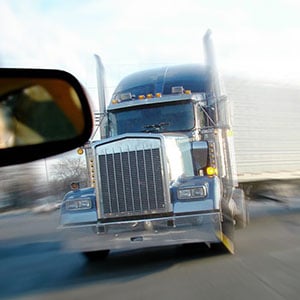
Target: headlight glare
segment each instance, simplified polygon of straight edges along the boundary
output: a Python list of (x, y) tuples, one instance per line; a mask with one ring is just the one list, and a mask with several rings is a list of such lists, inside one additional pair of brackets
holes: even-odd
[(86, 199), (82, 198), (83, 199), (77, 199), (67, 200), (65, 204), (66, 211), (67, 210), (80, 210), (91, 209), (92, 205), (92, 203), (90, 199)]
[(188, 199), (199, 198), (203, 198), (207, 196), (207, 190), (206, 186), (201, 186), (197, 187), (187, 188), (182, 189), (178, 189), (177, 194), (178, 199)]
[(191, 194), (191, 189), (181, 189), (179, 190), (178, 191), (178, 198), (181, 199), (186, 199), (191, 198), (192, 192)]
[(195, 197), (205, 197), (206, 195), (206, 188), (204, 187), (200, 187), (192, 189), (192, 196)]

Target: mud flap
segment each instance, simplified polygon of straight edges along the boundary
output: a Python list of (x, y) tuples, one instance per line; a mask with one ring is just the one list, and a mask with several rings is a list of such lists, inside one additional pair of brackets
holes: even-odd
[(234, 242), (228, 237), (223, 233), (221, 232), (217, 232), (217, 236), (221, 242), (222, 243), (222, 247), (225, 247), (224, 251), (226, 249), (229, 253), (234, 254), (235, 249), (234, 244)]
[(219, 252), (228, 252), (232, 254), (236, 253), (235, 252), (234, 231), (235, 230), (233, 217), (228, 216), (223, 214), (222, 230), (215, 233), (220, 241), (220, 243), (212, 244), (211, 247)]

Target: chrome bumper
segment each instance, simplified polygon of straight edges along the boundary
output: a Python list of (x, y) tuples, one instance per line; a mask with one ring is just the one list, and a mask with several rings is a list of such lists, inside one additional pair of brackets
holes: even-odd
[(78, 251), (82, 252), (87, 251), (123, 249), (124, 250), (169, 245), (203, 242), (213, 243), (220, 242), (219, 235), (221, 228), (221, 224), (220, 213), (216, 212), (202, 214), (195, 214), (187, 216), (178, 216), (132, 221), (125, 221), (109, 223), (99, 223), (95, 225), (67, 226), (61, 227), (65, 238), (64, 249), (70, 251)]

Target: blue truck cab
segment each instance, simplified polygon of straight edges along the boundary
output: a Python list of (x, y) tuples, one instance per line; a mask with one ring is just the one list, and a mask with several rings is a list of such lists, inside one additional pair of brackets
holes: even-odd
[(61, 218), (61, 225), (68, 234), (69, 249), (80, 250), (90, 259), (114, 249), (132, 249), (157, 246), (204, 242), (210, 246), (218, 245), (230, 252), (234, 253), (234, 229), (236, 221), (238, 203), (234, 199), (236, 184), (234, 176), (234, 153), (230, 117), (226, 96), (221, 94), (216, 83), (216, 75), (211, 65), (190, 64), (157, 68), (134, 73), (120, 81), (105, 112), (104, 135), (102, 139), (88, 143), (85, 148), (93, 195), (89, 192), (80, 196), (91, 200), (91, 204), (68, 210), (64, 203)]

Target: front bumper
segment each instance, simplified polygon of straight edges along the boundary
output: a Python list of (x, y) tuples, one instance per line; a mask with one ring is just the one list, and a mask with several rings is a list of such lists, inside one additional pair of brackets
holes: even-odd
[(220, 242), (221, 222), (220, 212), (210, 212), (208, 213), (194, 214), (186, 216), (176, 216), (142, 220), (126, 221), (85, 225), (75, 226), (65, 226), (61, 227), (65, 238), (64, 248), (69, 251), (78, 251), (82, 252), (89, 251), (123, 249), (121, 250), (171, 245), (202, 242), (213, 243)]

